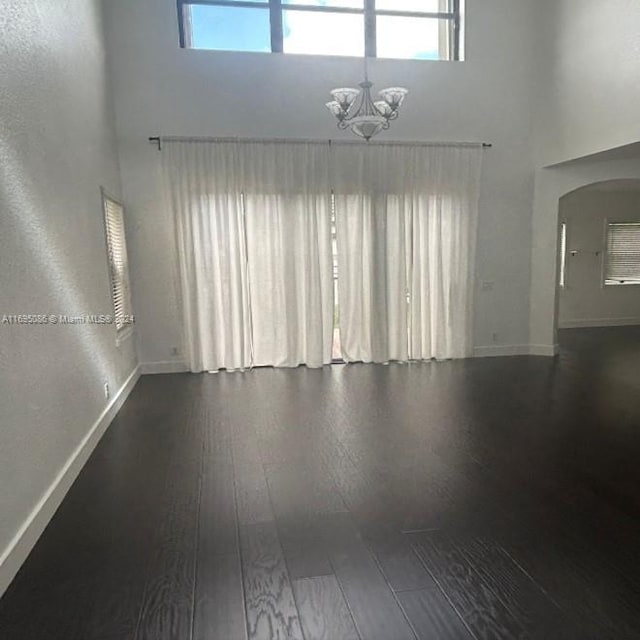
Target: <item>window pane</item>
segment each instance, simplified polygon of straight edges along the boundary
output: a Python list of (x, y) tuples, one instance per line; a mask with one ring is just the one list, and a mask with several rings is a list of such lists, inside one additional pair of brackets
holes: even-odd
[(376, 0), (376, 10), (401, 11), (423, 12), (430, 13), (446, 12), (450, 11), (450, 2), (447, 0)]
[(189, 9), (191, 13), (191, 48), (206, 49), (261, 52), (271, 52), (269, 11), (266, 5), (264, 9), (203, 5), (191, 5)]
[(299, 5), (332, 7), (364, 9), (364, 0), (282, 0), (282, 5), (292, 4)]
[(430, 60), (436, 60), (446, 58), (446, 54), (440, 52), (440, 30), (446, 27), (449, 21), (432, 18), (425, 18), (386, 16), (377, 16), (377, 56), (383, 58), (421, 59)]
[(364, 19), (362, 15), (350, 14), (322, 13), (290, 10), (284, 10), (283, 15), (283, 48), (286, 53), (356, 56), (364, 56)]

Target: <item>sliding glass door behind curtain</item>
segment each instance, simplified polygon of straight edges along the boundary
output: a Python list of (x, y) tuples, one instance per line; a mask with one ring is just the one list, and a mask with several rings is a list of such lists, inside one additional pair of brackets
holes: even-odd
[(470, 349), (472, 281), (481, 149), (477, 148), (313, 143), (172, 141), (164, 146), (164, 164), (175, 221), (187, 353), (192, 371), (238, 369), (261, 365), (318, 367), (331, 362), (336, 321), (344, 360), (370, 362), (468, 356)]

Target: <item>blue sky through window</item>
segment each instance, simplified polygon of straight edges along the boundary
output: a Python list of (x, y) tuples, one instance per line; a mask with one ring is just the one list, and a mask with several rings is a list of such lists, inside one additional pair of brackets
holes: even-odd
[(271, 52), (269, 9), (219, 6), (203, 5), (191, 5), (191, 47), (198, 49), (209, 49), (260, 52)]

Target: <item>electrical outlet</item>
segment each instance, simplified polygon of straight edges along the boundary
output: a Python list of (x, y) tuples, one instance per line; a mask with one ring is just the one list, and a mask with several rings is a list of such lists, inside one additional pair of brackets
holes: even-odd
[(178, 356), (179, 354), (179, 348), (175, 346), (171, 348), (171, 355), (174, 356)]
[(110, 390), (109, 385), (106, 381), (104, 384), (104, 393), (105, 399), (109, 399), (110, 395)]

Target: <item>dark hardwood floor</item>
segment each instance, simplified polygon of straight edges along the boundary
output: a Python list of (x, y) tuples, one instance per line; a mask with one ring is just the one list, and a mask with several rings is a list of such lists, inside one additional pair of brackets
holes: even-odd
[(143, 376), (0, 603), (0, 639), (13, 640), (512, 640), (640, 640), (640, 328), (561, 331), (562, 352), (557, 359), (521, 357), (403, 365), (338, 365), (318, 370), (256, 370), (242, 374)]

